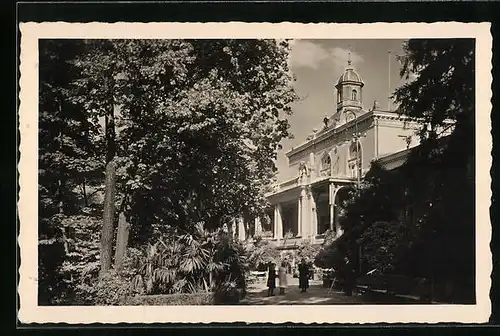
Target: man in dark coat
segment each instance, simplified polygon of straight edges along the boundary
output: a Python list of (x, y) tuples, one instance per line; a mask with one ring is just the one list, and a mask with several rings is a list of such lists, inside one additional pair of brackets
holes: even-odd
[(299, 273), (299, 287), (301, 290), (301, 292), (306, 292), (306, 291), (309, 286), (308, 279), (309, 281), (309, 267), (306, 263), (304, 259), (302, 259), (301, 262), (298, 267)]
[(267, 286), (268, 288), (268, 296), (274, 296), (274, 290), (276, 287), (276, 275), (275, 266), (273, 263), (269, 263), (268, 268)]

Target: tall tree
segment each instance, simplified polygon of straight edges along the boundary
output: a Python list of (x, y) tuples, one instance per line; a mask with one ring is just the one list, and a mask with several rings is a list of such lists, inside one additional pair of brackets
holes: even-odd
[[(424, 228), (419, 244), (421, 249), (415, 253), (422, 255), (432, 254), (431, 262), (421, 266), (421, 271), (438, 276), (450, 276), (455, 275), (462, 278), (474, 278), (474, 233), (475, 233), (473, 164), (474, 160), (475, 90), (475, 41), (471, 39), (446, 39), (426, 40), (416, 39), (408, 42), (405, 46), (405, 55), (402, 59), (403, 65), (401, 72), (402, 76), (408, 76), (412, 73), (416, 73), (416, 78), (396, 91), (395, 96), (401, 107), (401, 111), (405, 114), (422, 120), (421, 135), (421, 144), (409, 159), (405, 167), (407, 175), (412, 182), (410, 192), (428, 195), (420, 203), (424, 203), (420, 224)], [(448, 135), (444, 139), (438, 140), (439, 136)], [(419, 167), (428, 167), (424, 171)]]
[(101, 265), (101, 276), (110, 269), (112, 260), (113, 242), (115, 215), (116, 164), (115, 160), (116, 150), (116, 121), (115, 110), (120, 102), (120, 78), (123, 62), (119, 52), (121, 46), (120, 41), (106, 40), (86, 40), (85, 45), (85, 51), (75, 59), (74, 64), (80, 69), (81, 75), (74, 83), (77, 89), (75, 100), (79, 101), (84, 105), (85, 109), (91, 113), (96, 124), (104, 118), (106, 176), (105, 181), (105, 189), (103, 219), (101, 235), (101, 253), (100, 257)]
[(265, 203), (262, 191), (275, 170), (273, 161), (281, 138), (288, 136), (286, 115), (290, 112), (289, 103), (296, 99), (292, 87), (292, 77), (287, 66), (288, 46), (287, 41), (249, 40), (164, 40), (160, 41), (129, 41), (126, 48), (129, 52), (126, 74), (129, 90), (122, 106), (123, 128), (120, 132), (121, 173), (128, 197), (129, 217), (134, 220), (133, 234), (139, 236), (154, 228), (176, 227), (189, 231), (200, 221), (210, 230), (220, 226), (224, 221), (243, 213), (257, 213)]
[[(405, 54), (399, 58), (402, 63), (401, 75), (410, 81), (396, 90), (394, 96), (399, 105), (399, 112), (420, 122), (420, 145), (412, 149), (406, 163), (396, 171), (386, 172), (374, 164), (365, 179), (365, 187), (347, 206), (343, 225), (345, 229), (345, 236), (343, 240), (344, 250), (353, 255), (358, 242), (363, 242), (365, 263), (386, 271), (396, 271), (416, 276), (454, 278), (467, 281), (474, 278), (474, 182), (473, 177), (474, 147), (474, 39), (438, 39), (434, 40), (412, 39), (405, 44)], [(470, 296), (474, 289), (469, 283), (465, 291)]]
[[(40, 290), (41, 302), (50, 303), (51, 296), (62, 293), (61, 285), (67, 282), (63, 274), (63, 262), (68, 259), (71, 247), (71, 232), (74, 228), (67, 224), (67, 219), (81, 212), (81, 205), (88, 206), (87, 188), (100, 183), (102, 169), (99, 152), (100, 143), (98, 130), (88, 117), (87, 113), (82, 104), (72, 99), (73, 93), (71, 83), (73, 79), (79, 76), (79, 70), (70, 62), (84, 49), (81, 42), (67, 40), (39, 40), (40, 89), (39, 102), (39, 230)], [(59, 293), (48, 291), (58, 287)]]

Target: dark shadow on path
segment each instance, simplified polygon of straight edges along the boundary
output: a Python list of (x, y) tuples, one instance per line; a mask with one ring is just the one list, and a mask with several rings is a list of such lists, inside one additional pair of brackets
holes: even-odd
[(267, 296), (267, 288), (263, 287), (250, 289), (245, 298), (238, 304), (243, 305), (352, 305), (375, 304), (387, 305), (388, 304), (422, 304), (422, 302), (409, 299), (401, 298), (388, 295), (368, 294), (348, 296), (344, 293), (337, 290), (333, 290), (329, 293), (327, 288), (325, 288), (319, 284), (312, 284), (306, 293), (300, 293), (300, 290), (295, 286), (287, 288), (287, 292), (283, 295)]

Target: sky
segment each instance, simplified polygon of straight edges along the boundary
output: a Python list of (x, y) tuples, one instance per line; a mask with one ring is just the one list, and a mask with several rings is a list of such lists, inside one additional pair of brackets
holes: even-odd
[[(395, 54), (402, 55), (404, 40), (345, 40), (293, 40), (290, 56), (290, 64), (292, 72), (296, 75), (295, 89), (301, 99), (292, 105), (293, 114), (288, 118), (293, 139), (284, 139), (281, 143), (283, 147), (278, 153), (276, 163), (278, 170), (278, 179), (282, 181), (293, 177), (298, 173), (288, 168), (288, 162), (285, 153), (293, 147), (303, 143), (314, 128), (320, 128), (325, 115), (331, 116), (336, 111), (336, 101), (335, 84), (347, 66), (349, 51), (353, 67), (361, 76), (365, 84), (363, 88), (363, 104), (366, 109), (372, 107), (374, 101), (377, 100), (381, 109), (387, 109), (389, 95), (404, 82), (399, 76), (400, 64), (396, 59)], [(389, 72), (390, 74), (390, 88), (389, 85)]]

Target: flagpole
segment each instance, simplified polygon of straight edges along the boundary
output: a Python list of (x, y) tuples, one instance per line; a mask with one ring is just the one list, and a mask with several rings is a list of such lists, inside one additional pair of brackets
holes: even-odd
[(391, 109), (391, 101), (390, 97), (391, 93), (391, 75), (390, 64), (390, 60), (391, 50), (389, 50), (388, 53), (388, 110), (390, 113)]

